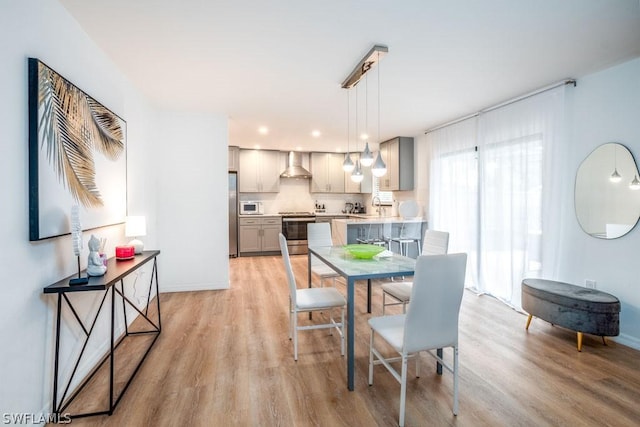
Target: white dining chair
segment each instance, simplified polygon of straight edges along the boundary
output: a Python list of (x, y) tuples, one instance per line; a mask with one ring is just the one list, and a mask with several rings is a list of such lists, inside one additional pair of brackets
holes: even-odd
[[(314, 247), (333, 246), (330, 223), (309, 223), (307, 226), (307, 233), (308, 247)], [(324, 286), (324, 279), (332, 279), (334, 287), (336, 279), (341, 276), (316, 257), (311, 254), (311, 271), (320, 278), (320, 287)]]
[[(399, 425), (404, 427), (408, 360), (411, 356), (416, 358), (416, 376), (419, 377), (419, 353), (425, 351), (437, 360), (439, 364), (453, 374), (453, 414), (458, 415), (458, 367), (459, 363), (458, 336), (458, 319), (463, 294), (467, 255), (462, 253), (449, 255), (419, 256), (417, 260), (411, 298), (412, 302), (405, 314), (369, 318), (368, 322), (371, 330), (369, 364), (369, 385), (373, 385), (373, 375), (374, 365), (383, 364), (401, 385), (399, 416)], [(375, 346), (374, 339), (377, 335), (387, 342), (400, 356), (385, 358)], [(453, 348), (453, 366), (444, 362), (444, 355), (440, 357), (432, 351), (449, 347)], [(400, 373), (389, 363), (401, 361)]]
[[(304, 330), (334, 328), (337, 330), (341, 340), (341, 354), (344, 355), (345, 343), (345, 338), (344, 333), (346, 301), (344, 297), (338, 290), (333, 287), (319, 288), (309, 288), (297, 289), (297, 285), (291, 264), (286, 239), (281, 232), (279, 238), (280, 247), (287, 277), (290, 293), (290, 305), (289, 309), (290, 313), (289, 338), (293, 339), (294, 347), (294, 360), (298, 361), (298, 344), (297, 335), (298, 331)], [(314, 311), (329, 311), (330, 322), (325, 324), (316, 324), (305, 326), (298, 326), (297, 317), (299, 313), (307, 313)], [(333, 317), (332, 310), (336, 308), (341, 308), (341, 322), (336, 322)]]
[[(381, 284), (383, 300), (382, 314), (384, 315), (386, 306), (397, 305), (402, 304), (403, 313), (406, 313), (406, 306), (410, 300), (412, 288), (412, 281), (402, 281), (400, 282), (388, 282)], [(448, 250), (449, 233), (435, 230), (426, 230), (424, 235), (421, 255), (440, 255), (447, 254)], [(394, 302), (386, 303), (389, 296)]]

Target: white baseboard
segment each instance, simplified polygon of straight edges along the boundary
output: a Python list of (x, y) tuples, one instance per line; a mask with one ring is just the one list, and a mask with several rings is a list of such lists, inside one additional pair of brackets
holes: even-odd
[(640, 339), (634, 337), (627, 334), (621, 334), (619, 335), (620, 336), (608, 338), (616, 342), (621, 344), (632, 348), (638, 350), (640, 350)]
[(218, 284), (205, 283), (201, 284), (175, 285), (160, 285), (160, 293), (173, 292), (185, 292), (192, 291), (215, 290), (222, 290), (230, 288), (229, 284)]

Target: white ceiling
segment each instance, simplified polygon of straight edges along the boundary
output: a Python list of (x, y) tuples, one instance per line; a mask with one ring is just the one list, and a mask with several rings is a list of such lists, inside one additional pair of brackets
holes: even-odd
[[(230, 118), (229, 145), (312, 151), (347, 151), (347, 117), (351, 122), (351, 151), (355, 142), (355, 92), (341, 89), (340, 84), (375, 43), (390, 48), (380, 65), (380, 139), (419, 135), (426, 129), (566, 78), (579, 77), (640, 55), (640, 4), (639, 0), (335, 0), (108, 0), (60, 0), (83, 28), (147, 97), (163, 109), (224, 113)], [(365, 104), (372, 145), (377, 146), (377, 67), (369, 73), (368, 92), (363, 81), (358, 87), (359, 129), (364, 130)], [(268, 126), (269, 135), (258, 135), (258, 126)], [(323, 135), (314, 139), (310, 131), (319, 130)], [(347, 99), (350, 92), (351, 114), (347, 113)]]

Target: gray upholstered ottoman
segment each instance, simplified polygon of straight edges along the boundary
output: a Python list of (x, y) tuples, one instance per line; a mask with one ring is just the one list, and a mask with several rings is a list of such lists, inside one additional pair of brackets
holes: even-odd
[(581, 352), (583, 333), (598, 335), (602, 337), (606, 345), (605, 336), (619, 336), (619, 322), (620, 302), (615, 296), (598, 290), (586, 288), (561, 282), (539, 279), (523, 279), (521, 288), (522, 308), (529, 313), (526, 326), (527, 331), (533, 315), (552, 324), (561, 326), (577, 332), (577, 349)]

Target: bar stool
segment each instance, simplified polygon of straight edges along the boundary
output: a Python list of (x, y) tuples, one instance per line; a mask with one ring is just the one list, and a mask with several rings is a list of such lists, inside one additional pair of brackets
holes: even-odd
[(420, 221), (408, 222), (405, 220), (417, 217), (420, 208), (417, 202), (413, 200), (408, 200), (400, 203), (398, 210), (399, 215), (405, 219), (401, 226), (399, 235), (390, 239), (389, 248), (393, 242), (398, 243), (399, 250), (401, 255), (407, 256), (409, 247), (409, 245), (415, 243), (417, 246), (417, 252), (419, 254), (421, 246), (421, 232), (422, 225)]
[(357, 242), (363, 244), (371, 244), (380, 246), (384, 246), (387, 249), (389, 249), (390, 242), (389, 239), (384, 237), (384, 231), (382, 237), (378, 231), (377, 236), (373, 237), (371, 235), (371, 230), (372, 224), (369, 224), (367, 232), (365, 238), (364, 236), (356, 239)]
[(391, 243), (397, 243), (399, 248), (400, 254), (406, 257), (409, 253), (408, 249), (410, 244), (416, 244), (417, 252), (420, 252), (421, 242), (420, 233), (422, 224), (419, 222), (403, 222), (401, 228), (399, 236), (390, 238), (389, 247), (391, 246)]

